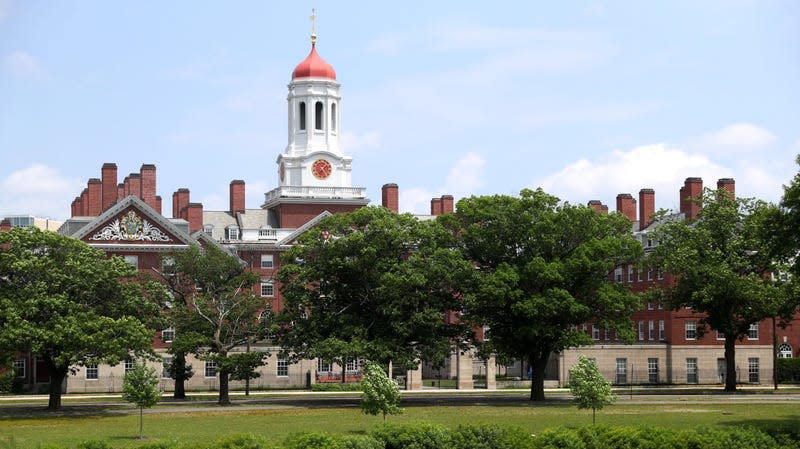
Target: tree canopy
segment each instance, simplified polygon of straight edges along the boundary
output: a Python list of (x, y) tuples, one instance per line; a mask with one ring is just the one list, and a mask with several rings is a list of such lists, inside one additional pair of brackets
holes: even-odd
[(488, 328), (483, 352), (527, 360), (533, 368), (531, 400), (544, 400), (544, 372), (551, 354), (571, 347), (592, 344), (591, 338), (577, 326), (592, 321), (603, 328), (616, 329), (619, 339), (630, 340), (634, 334), (630, 316), (640, 302), (624, 285), (609, 280), (615, 267), (638, 262), (643, 248), (631, 235), (631, 222), (621, 214), (598, 214), (592, 208), (559, 203), (559, 199), (540, 190), (525, 190), (517, 197), (504, 195), (472, 197), (459, 200), (455, 213), (439, 217), (458, 237), (464, 257), (474, 264), (479, 282), (464, 298), (465, 318), (469, 323)]
[(435, 222), (419, 220), (408, 214), (395, 214), (382, 207), (365, 207), (350, 213), (331, 215), (301, 236), (296, 244), (285, 253), (277, 278), (281, 283), (285, 309), (279, 316), (281, 345), (297, 358), (341, 359), (346, 356), (363, 358), (384, 364), (390, 362), (406, 368), (416, 367), (419, 360), (444, 360), (465, 332), (464, 325), (447, 319), (448, 312), (460, 310), (459, 289), (470, 276), (472, 266), (452, 250), (452, 236)]
[(139, 438), (143, 438), (143, 409), (152, 407), (160, 401), (161, 397), (161, 392), (159, 388), (159, 378), (154, 368), (147, 366), (143, 361), (135, 364), (134, 368), (124, 376), (122, 397), (125, 401), (133, 403), (140, 409), (140, 415)]
[(724, 190), (714, 191), (706, 189), (702, 197), (693, 200), (702, 202), (702, 208), (696, 220), (689, 221), (661, 212), (656, 219), (660, 223), (650, 235), (657, 245), (648, 255), (648, 263), (672, 274), (675, 281), (667, 287), (654, 289), (646, 294), (654, 296), (672, 309), (689, 308), (697, 317), (697, 327), (700, 333), (709, 328), (725, 335), (726, 373), (725, 391), (736, 391), (735, 343), (748, 335), (751, 326), (766, 318), (780, 314), (785, 302), (785, 292), (772, 279), (771, 274), (774, 270), (774, 260), (762, 236), (770, 208), (766, 203), (749, 199), (737, 199)]
[(595, 362), (582, 355), (578, 357), (580, 362), (569, 369), (569, 388), (578, 409), (592, 409), (592, 420), (594, 425), (596, 418), (596, 411), (602, 409), (606, 405), (612, 404), (617, 399), (616, 395), (612, 392), (611, 385), (601, 374)]
[(371, 362), (366, 365), (361, 383), (363, 393), (360, 402), (361, 408), (363, 413), (373, 415), (382, 414), (385, 423), (387, 414), (397, 414), (402, 413), (402, 409), (399, 407), (401, 398), (399, 387), (395, 381), (388, 376), (381, 366), (376, 363)]
[(171, 304), (168, 313), (176, 329), (175, 339), (180, 343), (179, 351), (194, 352), (202, 359), (216, 363), (219, 377), (219, 405), (230, 404), (228, 385), (230, 375), (237, 370), (238, 360), (230, 358), (229, 351), (264, 336), (266, 329), (258, 324), (258, 312), (268, 306), (264, 300), (252, 294), (253, 285), (260, 281), (257, 274), (248, 271), (243, 263), (235, 256), (212, 244), (204, 248), (194, 245), (184, 251), (173, 254), (174, 262), (168, 276), (170, 287), (177, 299)]
[(78, 240), (33, 228), (15, 228), (0, 234), (0, 341), (2, 352), (28, 351), (40, 356), (51, 376), (48, 409), (60, 409), (62, 385), (67, 374), (77, 366), (92, 364), (115, 364), (132, 355), (144, 355), (152, 352), (151, 345), (159, 310), (155, 296), (164, 294), (162, 287), (147, 277), (137, 277), (137, 270), (118, 257), (107, 258), (103, 253)]

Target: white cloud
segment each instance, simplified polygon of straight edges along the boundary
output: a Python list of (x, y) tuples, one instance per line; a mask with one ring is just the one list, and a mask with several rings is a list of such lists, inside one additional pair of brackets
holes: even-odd
[(199, 201), (203, 206), (203, 211), (225, 211), (229, 210), (229, 197), (221, 194), (216, 193), (212, 193), (204, 196)]
[(594, 159), (580, 159), (559, 171), (535, 180), (533, 187), (541, 186), (544, 190), (572, 203), (585, 203), (592, 199), (599, 199), (614, 211), (616, 195), (620, 193), (632, 193), (636, 199), (641, 188), (653, 188), (656, 193), (656, 208), (676, 208), (679, 197), (679, 190), (687, 177), (700, 177), (704, 179), (705, 185), (712, 188), (716, 186), (716, 180), (723, 177), (732, 177), (732, 170), (718, 164), (703, 155), (695, 154), (660, 143), (636, 147), (628, 151), (617, 150)]
[(362, 134), (357, 134), (353, 132), (346, 132), (342, 132), (342, 145), (343, 151), (347, 154), (352, 154), (364, 149), (372, 149), (377, 147), (381, 144), (382, 134), (378, 131), (373, 131)]
[(731, 152), (748, 152), (765, 149), (777, 141), (776, 136), (768, 130), (757, 125), (749, 123), (736, 123), (724, 127), (718, 130), (705, 134), (698, 139), (691, 145), (700, 151), (721, 152), (728, 154)]
[(17, 50), (6, 56), (4, 63), (6, 68), (13, 76), (24, 79), (34, 79), (42, 77), (45, 74), (38, 60), (33, 56), (21, 50)]
[(56, 169), (42, 164), (33, 164), (33, 165), (11, 173), (5, 178), (0, 181), (0, 215), (31, 214), (38, 216), (63, 220), (69, 216), (71, 202), (82, 190), (84, 186), (80, 180), (67, 178)]
[(417, 214), (430, 214), (430, 200), (446, 194), (452, 195), (456, 203), (461, 197), (472, 194), (484, 185), (483, 172), (485, 161), (482, 156), (474, 152), (470, 152), (456, 162), (449, 172), (444, 185), (435, 189), (430, 189), (419, 187), (414, 187), (407, 189), (401, 189), (400, 193), (399, 204), (401, 212), (411, 212)]

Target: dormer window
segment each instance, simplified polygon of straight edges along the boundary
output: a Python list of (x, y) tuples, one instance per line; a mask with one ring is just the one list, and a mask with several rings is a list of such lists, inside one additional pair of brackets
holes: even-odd
[(214, 226), (210, 224), (205, 224), (203, 228), (204, 235), (205, 234), (209, 236), (212, 236)]
[(239, 230), (238, 226), (234, 225), (230, 225), (226, 230), (226, 239), (231, 240), (238, 240), (239, 238)]

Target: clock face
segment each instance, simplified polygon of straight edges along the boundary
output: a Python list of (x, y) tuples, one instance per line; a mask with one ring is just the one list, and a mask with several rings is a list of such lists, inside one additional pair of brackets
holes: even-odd
[(282, 183), (285, 179), (285, 164), (282, 162), (280, 165), (279, 170), (279, 174), (280, 180)]
[(332, 165), (327, 160), (321, 159), (317, 159), (312, 165), (311, 169), (312, 173), (316, 178), (321, 179), (325, 179), (329, 177), (332, 171)]

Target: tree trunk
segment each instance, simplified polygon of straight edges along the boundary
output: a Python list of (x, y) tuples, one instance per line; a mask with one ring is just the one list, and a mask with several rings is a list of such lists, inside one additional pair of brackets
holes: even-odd
[(229, 374), (226, 369), (218, 371), (219, 379), (219, 397), (218, 404), (223, 406), (230, 405), (229, 390)]
[(175, 374), (175, 383), (173, 395), (174, 399), (186, 399), (185, 388), (185, 383), (186, 361), (184, 353), (179, 353), (174, 356), (172, 369)]
[(65, 379), (68, 373), (68, 367), (63, 367), (57, 366), (50, 358), (45, 358), (45, 365), (47, 366), (50, 376), (48, 410), (57, 410), (61, 408), (62, 387), (64, 379)]
[(529, 362), (532, 368), (530, 401), (545, 401), (544, 388), (544, 380), (545, 370), (548, 362), (549, 354), (548, 354), (543, 357), (532, 355), (529, 358)]
[(593, 414), (593, 426), (596, 422), (596, 408), (592, 408)]
[(145, 407), (140, 406), (140, 428), (139, 439), (143, 439), (143, 408)]
[(726, 368), (725, 391), (734, 392), (736, 391), (736, 372), (735, 349), (735, 335), (726, 332), (725, 337), (725, 352)]

